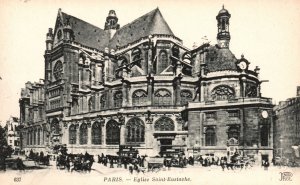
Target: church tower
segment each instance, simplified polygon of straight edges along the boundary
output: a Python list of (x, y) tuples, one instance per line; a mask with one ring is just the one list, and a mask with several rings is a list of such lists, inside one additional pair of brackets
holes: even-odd
[(116, 31), (117, 30), (121, 27), (120, 26), (118, 23), (118, 19), (114, 10), (110, 10), (108, 15), (106, 19), (105, 26), (105, 28), (104, 29), (108, 31), (110, 34), (110, 38), (112, 38)]
[(218, 22), (218, 32), (217, 36), (218, 44), (221, 48), (228, 48), (229, 46), (230, 39), (229, 24), (229, 20), (231, 16), (229, 12), (224, 8), (224, 4), (222, 8), (223, 9), (221, 9), (216, 17), (216, 18)]

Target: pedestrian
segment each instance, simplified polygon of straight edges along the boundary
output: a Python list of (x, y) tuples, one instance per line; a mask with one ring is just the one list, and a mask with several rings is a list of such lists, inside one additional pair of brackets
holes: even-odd
[(124, 168), (127, 169), (127, 160), (128, 159), (124, 158), (124, 163), (123, 161), (124, 165)]
[(130, 164), (129, 169), (130, 174), (133, 174), (133, 166), (131, 165)]
[(119, 157), (117, 163), (118, 161), (117, 168), (122, 168), (122, 164), (121, 157)]
[(110, 162), (110, 168), (114, 168), (113, 164), (114, 162), (112, 158), (111, 158), (109, 162)]
[(268, 171), (268, 168), (270, 164), (269, 163), (267, 159), (264, 164), (264, 170), (267, 171)]
[(107, 166), (108, 161), (107, 157), (104, 157), (103, 163), (105, 167), (106, 166)]

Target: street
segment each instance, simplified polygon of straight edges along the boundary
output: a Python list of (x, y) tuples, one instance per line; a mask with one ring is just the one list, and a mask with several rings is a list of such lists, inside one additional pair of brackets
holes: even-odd
[[(52, 184), (73, 185), (78, 184), (82, 185), (99, 184), (133, 184), (137, 183), (152, 184), (191, 184), (204, 185), (211, 184), (215, 185), (224, 184), (228, 184), (232, 185), (237, 184), (247, 184), (251, 185), (256, 184), (299, 184), (300, 180), (300, 168), (293, 168), (272, 166), (266, 171), (261, 166), (255, 166), (250, 169), (242, 170), (228, 170), (222, 171), (220, 166), (203, 167), (198, 165), (193, 166), (189, 166), (186, 168), (178, 168), (162, 169), (157, 172), (151, 172), (139, 173), (135, 172), (131, 174), (123, 168), (111, 168), (103, 166), (102, 164), (94, 163), (90, 173), (86, 173), (74, 171), (72, 173), (65, 170), (56, 169), (55, 161), (51, 161), (51, 166), (48, 166), (42, 169), (32, 169), (24, 171), (7, 170), (6, 172), (1, 172), (0, 175), (1, 184), (8, 185), (18, 184), (23, 185), (33, 185), (37, 184), (48, 185)], [(34, 164), (31, 160), (25, 164), (29, 165), (29, 163)]]

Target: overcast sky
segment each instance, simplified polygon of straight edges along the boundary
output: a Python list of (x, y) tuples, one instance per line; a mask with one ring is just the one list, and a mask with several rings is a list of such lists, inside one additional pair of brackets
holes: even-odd
[(63, 11), (97, 26), (103, 29), (107, 13), (113, 8), (116, 12), (121, 26), (126, 24), (158, 7), (175, 35), (183, 40), (184, 46), (191, 48), (195, 41), (199, 46), (202, 42), (201, 37), (206, 36), (212, 44), (216, 44), (217, 24), (215, 17), (224, 4), (231, 14), (230, 25), (231, 40), (230, 49), (238, 59), (243, 53), (250, 62), (250, 69), (254, 69), (258, 65), (261, 69), (261, 80), (270, 80), (262, 86), (263, 97), (273, 97), (274, 103), (296, 95), (296, 86), (300, 84), (300, 36), (299, 32), (300, 24), (300, 1), (294, 0), (275, 1), (271, 0), (258, 0), (246, 1), (224, 0), (220, 1), (200, 0), (196, 1), (186, 0), (171, 1), (167, 0), (138, 1), (88, 0), (83, 1), (71, 0), (0, 0), (0, 18), (1, 22), (0, 37), (1, 48), (0, 53), (0, 95), (0, 120), (4, 123), (11, 115), (19, 117), (19, 106), (18, 101), (21, 89), (27, 81), (37, 81), (44, 76), (44, 64), (45, 36), (49, 27), (54, 27), (57, 13), (60, 7)]

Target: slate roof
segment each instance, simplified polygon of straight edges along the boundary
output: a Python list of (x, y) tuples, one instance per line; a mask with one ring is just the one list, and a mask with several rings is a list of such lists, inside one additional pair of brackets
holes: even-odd
[(106, 47), (112, 48), (116, 48), (118, 46), (123, 46), (138, 40), (143, 37), (153, 34), (161, 34), (174, 35), (158, 8), (156, 8), (150, 12), (125, 25), (118, 30), (110, 40), (110, 37), (108, 31), (104, 30), (82, 20), (75, 17), (62, 12), (63, 21), (65, 24), (68, 18), (69, 22), (74, 33), (75, 39), (74, 41), (86, 46), (102, 50)]
[(208, 72), (220, 71), (227, 70), (237, 70), (236, 62), (237, 60), (233, 53), (227, 48), (220, 48), (216, 45), (217, 46), (210, 46), (208, 50), (208, 54), (206, 56), (206, 63)]
[(108, 46), (109, 40), (109, 33), (104, 30), (84, 21), (75, 17), (62, 12), (62, 15), (64, 23), (69, 19), (69, 22), (73, 31), (75, 37), (74, 41), (86, 46), (87, 46), (101, 50), (105, 50), (103, 49)]
[(148, 36), (152, 34), (161, 34), (174, 35), (172, 31), (163, 17), (159, 9), (157, 8), (142, 16), (128, 24), (125, 25), (118, 30), (117, 31), (113, 37), (110, 42), (110, 47), (112, 48), (116, 48), (116, 46), (123, 46), (127, 44), (135, 41), (141, 38), (142, 37)]

